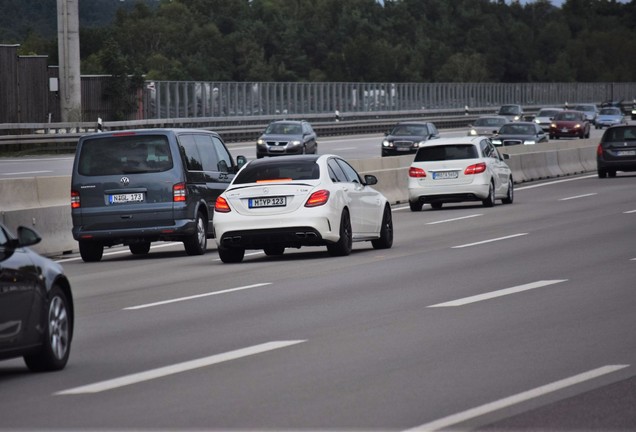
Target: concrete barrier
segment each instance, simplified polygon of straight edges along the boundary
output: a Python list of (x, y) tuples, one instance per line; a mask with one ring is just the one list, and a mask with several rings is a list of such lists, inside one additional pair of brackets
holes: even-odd
[[(58, 255), (64, 252), (77, 251), (77, 243), (72, 237), (72, 224), (70, 206), (70, 176), (62, 177), (44, 177), (0, 180), (0, 220), (13, 231), (19, 224), (35, 228), (44, 240), (32, 249), (46, 255)], [(559, 149), (536, 146), (519, 146), (500, 148), (500, 153), (508, 153), (511, 157), (506, 161), (511, 168), (515, 183), (569, 175), (596, 170), (596, 145), (578, 141), (559, 143)], [(373, 187), (385, 194), (392, 204), (408, 202), (408, 169), (413, 159), (413, 154), (404, 156), (377, 158), (350, 161), (351, 165), (362, 174), (374, 174), (378, 179), (378, 184)]]

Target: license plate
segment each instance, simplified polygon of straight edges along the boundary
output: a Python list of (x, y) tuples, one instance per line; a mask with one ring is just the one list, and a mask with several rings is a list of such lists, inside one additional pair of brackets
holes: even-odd
[(564, 133), (567, 133), (568, 131), (568, 129), (566, 128), (562, 128), (562, 130), (560, 130)]
[(636, 150), (621, 150), (623, 151), (618, 151), (616, 152), (617, 156), (636, 156)]
[(249, 199), (249, 205), (248, 203), (249, 208), (277, 207), (286, 206), (286, 197), (275, 197), (253, 198)]
[(285, 147), (281, 146), (270, 146), (269, 149), (270, 151), (275, 152), (281, 152), (285, 150)]
[(433, 179), (437, 180), (438, 179), (454, 179), (458, 178), (458, 172), (456, 171), (444, 171), (440, 172), (434, 172), (433, 175)]
[(112, 204), (124, 203), (133, 202), (144, 202), (144, 197), (143, 193), (130, 193), (128, 194), (119, 194), (109, 195), (109, 202)]

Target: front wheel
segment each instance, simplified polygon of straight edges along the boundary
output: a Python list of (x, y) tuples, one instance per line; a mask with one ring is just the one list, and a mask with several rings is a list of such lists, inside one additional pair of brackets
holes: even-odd
[(443, 202), (437, 201), (435, 202), (433, 202), (430, 204), (433, 209), (438, 210), (442, 208), (443, 206)]
[(239, 248), (229, 248), (219, 247), (218, 250), (219, 256), (222, 262), (227, 263), (239, 263), (244, 259), (245, 249)]
[(409, 206), (411, 211), (416, 212), (418, 212), (422, 210), (423, 204), (421, 201), (409, 201)]
[(134, 255), (145, 255), (149, 252), (151, 244), (150, 242), (142, 242), (140, 243), (134, 243), (129, 245), (130, 252)]
[(69, 357), (71, 344), (73, 324), (72, 311), (69, 301), (65, 294), (59, 286), (54, 285), (50, 292), (50, 296), (46, 318), (46, 328), (44, 334), (43, 345), (39, 351), (24, 357), (24, 360), (28, 368), (33, 371), (51, 371), (63, 369), (67, 363)]
[(284, 254), (285, 247), (283, 246), (269, 246), (264, 248), (264, 251), (265, 255), (270, 256), (279, 256)]
[(607, 177), (607, 171), (605, 169), (599, 168), (598, 167), (597, 174), (598, 172), (598, 177), (602, 179)]
[(508, 183), (507, 193), (505, 198), (502, 199), (502, 203), (505, 204), (512, 204), (514, 199), (514, 183), (512, 179), (513, 178), (509, 178)]
[(391, 209), (389, 205), (386, 205), (384, 211), (380, 233), (380, 238), (371, 241), (372, 245), (375, 249), (386, 249), (391, 248), (393, 241), (393, 231), (392, 214)]
[(344, 209), (342, 213), (340, 225), (340, 236), (339, 240), (335, 243), (327, 245), (328, 252), (332, 256), (346, 256), (350, 254), (352, 249), (352, 230), (349, 213), (347, 209)]
[(195, 232), (183, 241), (186, 253), (191, 256), (196, 255), (203, 255), (207, 249), (207, 221), (199, 211), (196, 218), (196, 228)]

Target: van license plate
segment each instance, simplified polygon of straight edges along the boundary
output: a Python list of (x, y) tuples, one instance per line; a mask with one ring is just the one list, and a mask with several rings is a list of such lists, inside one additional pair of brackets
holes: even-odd
[(253, 198), (249, 199), (249, 208), (275, 207), (286, 206), (286, 197), (273, 197)]
[(636, 156), (636, 150), (626, 150), (622, 151), (618, 151), (616, 152), (617, 156)]
[(144, 197), (143, 193), (130, 193), (128, 194), (119, 194), (109, 195), (109, 202), (112, 204), (124, 203), (133, 202), (144, 202)]

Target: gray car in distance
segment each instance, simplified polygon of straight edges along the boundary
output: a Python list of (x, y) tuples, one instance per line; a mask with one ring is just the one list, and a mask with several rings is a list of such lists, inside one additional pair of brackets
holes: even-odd
[(317, 136), (310, 123), (304, 120), (280, 120), (271, 122), (257, 141), (256, 146), (256, 154), (257, 158), (261, 158), (265, 156), (277, 156), (295, 154), (317, 154), (318, 145)]

